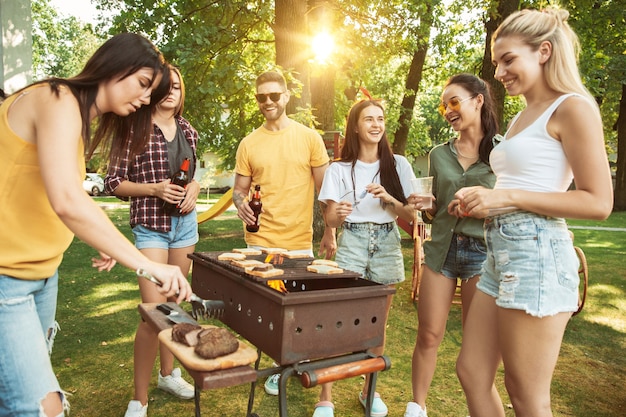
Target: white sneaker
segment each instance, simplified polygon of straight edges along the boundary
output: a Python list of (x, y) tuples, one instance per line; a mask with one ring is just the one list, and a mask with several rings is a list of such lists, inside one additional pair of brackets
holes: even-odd
[(422, 407), (418, 404), (414, 402), (409, 402), (408, 401), (404, 417), (427, 417), (426, 408), (422, 409)]
[(184, 380), (181, 376), (181, 372), (180, 368), (174, 368), (171, 375), (163, 377), (159, 370), (158, 383), (158, 388), (175, 396), (181, 399), (190, 399), (194, 398), (195, 394), (194, 386)]
[(274, 374), (267, 378), (267, 379), (264, 384), (264, 388), (267, 394), (270, 395), (277, 396), (279, 393), (279, 386), (280, 374)]
[(131, 400), (128, 405), (125, 415), (125, 417), (147, 417), (147, 412), (148, 404), (142, 405), (140, 401), (135, 400)]

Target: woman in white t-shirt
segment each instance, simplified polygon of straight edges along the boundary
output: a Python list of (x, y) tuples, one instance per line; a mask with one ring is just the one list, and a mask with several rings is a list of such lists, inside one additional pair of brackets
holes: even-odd
[[(491, 152), (490, 161), (496, 177), (494, 190), (478, 187), (463, 188), (456, 194), (466, 215), (486, 219), (484, 228), (488, 251), (483, 273), (477, 286), (464, 327), (462, 347), (457, 364), (457, 371), (468, 401), (471, 417), (505, 417), (502, 402), (492, 383), (501, 360), (505, 369), (505, 383), (516, 417), (551, 417), (550, 386), (565, 328), (578, 303), (578, 261), (564, 218), (604, 219), (611, 213), (613, 194), (599, 109), (581, 81), (576, 64), (577, 37), (567, 23), (568, 12), (548, 7), (544, 11), (525, 10), (512, 14), (501, 24), (492, 37), (492, 54), (496, 69), (495, 77), (502, 82), (510, 95), (523, 95), (528, 105), (511, 123), (503, 141)], [(575, 189), (568, 188), (573, 178), (576, 185)]]
[[(386, 285), (392, 285), (405, 280), (404, 264), (401, 250), (399, 229), (395, 221), (399, 216), (410, 223), (414, 218), (414, 207), (408, 204), (408, 198), (411, 193), (411, 179), (415, 178), (414, 172), (405, 157), (393, 153), (386, 135), (384, 108), (378, 100), (362, 100), (351, 107), (348, 117), (344, 142), (340, 160), (332, 163), (326, 171), (318, 199), (327, 205), (326, 220), (329, 227), (342, 228), (338, 238), (338, 246), (335, 259), (341, 268), (360, 273), (366, 279)], [(332, 417), (331, 384), (324, 384), (313, 417)], [(389, 410), (376, 392), (370, 413), (374, 417), (385, 417)], [(359, 400), (365, 408), (366, 390), (359, 394)], [(383, 354), (384, 342), (382, 346), (371, 351), (376, 354)], [(387, 313), (391, 304), (391, 295), (388, 300)], [(366, 379), (365, 387), (369, 386)]]

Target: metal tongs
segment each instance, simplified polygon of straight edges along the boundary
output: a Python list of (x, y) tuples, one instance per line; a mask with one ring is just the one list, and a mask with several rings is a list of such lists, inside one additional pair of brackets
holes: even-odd
[[(192, 316), (196, 321), (200, 316), (206, 319), (213, 318), (221, 319), (224, 313), (225, 305), (222, 300), (204, 300), (192, 292), (190, 299), (192, 306)], [(145, 278), (157, 285), (161, 286), (162, 284), (159, 280), (143, 269), (139, 267), (136, 271), (137, 276)]]

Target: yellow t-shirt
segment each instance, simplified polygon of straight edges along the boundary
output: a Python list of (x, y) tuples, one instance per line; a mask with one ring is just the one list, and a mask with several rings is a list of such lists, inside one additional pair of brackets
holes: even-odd
[(312, 227), (315, 186), (311, 169), (326, 164), (329, 159), (323, 140), (316, 131), (292, 120), (287, 128), (276, 132), (260, 127), (241, 141), (237, 151), (235, 170), (237, 174), (252, 178), (252, 190), (257, 183), (261, 187), (260, 192), (264, 212), (261, 216), (260, 228), (257, 233), (250, 233), (244, 230), (246, 243), (250, 245), (268, 247), (278, 247), (290, 250), (305, 250), (312, 249), (313, 231)]
[[(50, 205), (40, 172), (37, 146), (23, 140), (9, 127), (7, 111), (18, 95), (12, 95), (0, 107), (0, 206), (2, 210), (0, 232), (0, 274), (7, 275), (15, 278), (31, 280), (44, 279), (53, 275), (61, 262), (63, 254), (72, 241), (74, 235), (60, 220)], [(84, 178), (85, 172), (84, 151), (83, 140), (78, 140), (79, 149), (77, 165)], [(49, 87), (46, 83), (32, 88)]]

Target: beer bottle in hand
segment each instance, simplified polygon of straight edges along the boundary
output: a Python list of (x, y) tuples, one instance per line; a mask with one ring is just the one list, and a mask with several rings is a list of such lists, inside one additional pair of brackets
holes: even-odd
[[(189, 181), (189, 177), (188, 175), (190, 162), (190, 158), (185, 158), (183, 161), (179, 170), (176, 174), (171, 177), (171, 183), (178, 185), (185, 188)], [(181, 214), (179, 210), (179, 204), (181, 203), (175, 204), (169, 203), (166, 201), (164, 201), (163, 206), (164, 211), (168, 214), (172, 215), (177, 215)]]
[(250, 207), (254, 213), (255, 219), (255, 224), (251, 225), (246, 225), (246, 231), (254, 233), (259, 230), (260, 222), (260, 218), (262, 206), (260, 195), (260, 185), (256, 185), (254, 193), (252, 198), (249, 202)]

